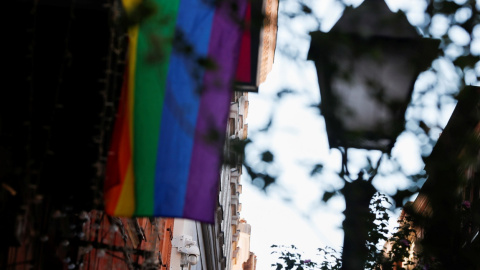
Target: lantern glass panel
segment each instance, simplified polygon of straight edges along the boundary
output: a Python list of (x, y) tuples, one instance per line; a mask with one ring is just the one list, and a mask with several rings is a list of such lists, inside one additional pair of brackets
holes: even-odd
[(409, 48), (400, 48), (394, 49), (395, 46), (390, 46), (380, 50), (375, 48), (357, 56), (352, 50), (344, 49), (334, 50), (331, 59), (336, 61), (336, 71), (332, 74), (331, 83), (332, 93), (336, 101), (335, 117), (340, 121), (343, 129), (357, 133), (372, 132), (379, 134), (390, 135), (398, 113), (403, 113), (397, 111), (398, 105), (407, 102), (409, 98), (411, 85), (415, 75), (415, 71), (411, 57), (412, 53)]

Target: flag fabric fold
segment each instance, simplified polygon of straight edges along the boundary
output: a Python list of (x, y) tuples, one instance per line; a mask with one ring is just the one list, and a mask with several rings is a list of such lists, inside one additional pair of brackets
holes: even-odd
[[(233, 82), (238, 61), (242, 28), (239, 18), (244, 18), (247, 0), (208, 1), (204, 0), (154, 0), (148, 2), (153, 14), (128, 30), (129, 46), (121, 98), (107, 163), (104, 191), (106, 213), (115, 216), (150, 216), (179, 217), (212, 223), (218, 195), (218, 186), (226, 127)], [(143, 3), (137, 0), (123, 0), (127, 14)]]

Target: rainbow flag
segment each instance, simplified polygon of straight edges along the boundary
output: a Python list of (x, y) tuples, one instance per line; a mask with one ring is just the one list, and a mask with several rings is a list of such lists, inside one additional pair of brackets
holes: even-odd
[[(242, 29), (239, 18), (244, 18), (247, 0), (150, 0), (147, 6), (154, 14), (129, 29), (129, 49), (121, 99), (108, 158), (104, 188), (105, 207), (107, 214), (115, 216), (148, 216), (181, 217), (206, 222), (213, 223), (216, 204), (218, 197), (218, 184), (233, 81), (237, 65)], [(142, 0), (122, 0), (127, 14), (134, 14)]]

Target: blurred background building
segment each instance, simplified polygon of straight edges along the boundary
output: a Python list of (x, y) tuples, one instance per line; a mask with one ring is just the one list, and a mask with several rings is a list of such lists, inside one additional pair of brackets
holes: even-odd
[(239, 238), (238, 245), (235, 251), (235, 255), (233, 259), (232, 270), (250, 270), (256, 269), (256, 257), (254, 253), (250, 251), (250, 246), (251, 226), (243, 219), (241, 219), (239, 225), (238, 224)]
[(407, 266), (404, 262), (398, 262), (396, 268), (417, 269), (419, 263), (433, 269), (480, 269), (480, 259), (478, 255), (480, 248), (480, 97), (480, 88), (469, 86), (462, 90), (458, 97), (458, 103), (431, 154), (425, 158), (425, 170), (428, 176), (426, 180), (414, 202), (407, 204), (400, 217), (401, 222), (410, 222), (416, 234), (410, 234), (408, 241), (411, 245), (410, 255), (408, 259), (416, 263)]

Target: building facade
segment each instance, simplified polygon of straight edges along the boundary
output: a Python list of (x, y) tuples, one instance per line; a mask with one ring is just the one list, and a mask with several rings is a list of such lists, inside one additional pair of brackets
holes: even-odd
[(78, 236), (79, 240), (77, 253), (71, 258), (72, 264), (67, 265), (67, 268), (74, 267), (80, 269), (169, 269), (173, 224), (173, 219), (165, 218), (125, 218), (111, 217), (106, 215), (101, 211), (93, 211), (89, 213), (82, 213), (83, 224), (80, 232)]
[(235, 251), (236, 253), (233, 259), (231, 270), (243, 270), (256, 269), (256, 257), (254, 253), (250, 251), (250, 243), (251, 229), (251, 225), (247, 223), (245, 219), (241, 219), (238, 226), (238, 230), (240, 235), (239, 238), (238, 245)]
[[(225, 162), (221, 169), (220, 176), (218, 202), (214, 224), (205, 224), (191, 220), (179, 219), (175, 219), (173, 230), (173, 235), (174, 239), (184, 236), (191, 237), (198, 247), (200, 254), (198, 262), (194, 265), (189, 266), (191, 270), (205, 270), (230, 269), (237, 259), (241, 234), (240, 210), (241, 211), (240, 195), (242, 191), (242, 186), (240, 181), (242, 172), (242, 158), (239, 154), (232, 151), (231, 143), (237, 140), (241, 140), (246, 139), (248, 132), (248, 126), (245, 122), (248, 115), (248, 92), (235, 92), (232, 96), (229, 118), (227, 126), (227, 140), (224, 147), (225, 157)], [(178, 248), (173, 245), (170, 265), (172, 270), (181, 269), (176, 267), (182, 264), (182, 255)]]
[(404, 224), (410, 224), (413, 231), (407, 239), (410, 246), (410, 255), (407, 259), (415, 263), (410, 265), (405, 265), (405, 261), (397, 263), (397, 268), (413, 269), (419, 265), (425, 266), (429, 269), (469, 269), (476, 270), (480, 269), (480, 238), (479, 234), (480, 228), (480, 87), (465, 87), (459, 95), (457, 105), (430, 156), (425, 159), (425, 170), (428, 176), (415, 201), (406, 205), (399, 221)]

